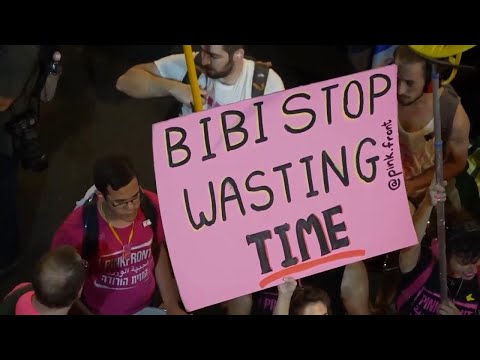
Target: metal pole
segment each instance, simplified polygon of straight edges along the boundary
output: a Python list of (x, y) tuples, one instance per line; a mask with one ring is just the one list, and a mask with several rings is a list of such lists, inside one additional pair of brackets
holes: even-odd
[[(440, 105), (439, 90), (439, 76), (436, 63), (432, 63), (433, 100), (434, 114), (435, 149), (435, 157), (436, 179), (437, 184), (443, 185), (444, 180), (443, 169), (443, 147), (441, 129)], [(444, 202), (438, 202), (436, 206), (437, 220), (437, 237), (439, 245), (439, 268), (441, 301), (445, 301), (448, 297), (447, 276), (447, 270), (445, 232), (445, 213)]]
[(200, 93), (200, 89), (197, 76), (192, 49), (192, 45), (183, 45), (184, 55), (185, 55), (188, 72), (189, 78), (193, 99), (194, 111), (199, 112), (203, 110), (202, 102)]

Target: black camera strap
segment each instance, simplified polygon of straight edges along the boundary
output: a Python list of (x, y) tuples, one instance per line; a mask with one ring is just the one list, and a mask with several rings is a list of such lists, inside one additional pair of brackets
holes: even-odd
[[(32, 84), (35, 77), (39, 78), (40, 72), (40, 48), (37, 54), (37, 60), (36, 64), (32, 69), (18, 97), (14, 101), (11, 105), (8, 110), (11, 114), (16, 115), (20, 113), (16, 111), (16, 107), (19, 101), (23, 100), (24, 96), (27, 96), (27, 91)], [(37, 94), (33, 94), (37, 85), (36, 81), (32, 88), (32, 94), (29, 98), (29, 103), (27, 111), (31, 111), (38, 115), (38, 108), (32, 104), (32, 98)]]

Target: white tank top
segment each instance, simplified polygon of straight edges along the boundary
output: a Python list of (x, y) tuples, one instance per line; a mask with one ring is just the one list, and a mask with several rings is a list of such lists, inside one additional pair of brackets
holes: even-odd
[(434, 138), (434, 119), (432, 118), (423, 128), (415, 132), (406, 132), (399, 122), (399, 138), (401, 150), (403, 168), (405, 176), (405, 179), (409, 179), (422, 173), (426, 170), (434, 166), (435, 157)]

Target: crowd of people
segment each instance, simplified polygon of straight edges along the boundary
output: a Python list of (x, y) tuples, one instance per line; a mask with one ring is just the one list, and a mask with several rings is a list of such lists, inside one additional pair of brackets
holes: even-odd
[[(31, 282), (18, 285), (0, 303), (0, 314), (25, 314), (144, 315), (187, 314), (181, 300), (170, 261), (158, 199), (155, 193), (143, 187), (131, 159), (121, 153), (97, 158), (92, 171), (93, 186), (76, 208), (69, 214), (53, 236), (50, 251), (39, 260)], [(457, 93), (451, 86), (442, 87), (439, 94), (442, 107), (442, 128), (448, 129), (441, 135), (444, 145), (444, 186), (435, 182), (435, 140), (433, 124), (433, 99), (429, 62), (407, 46), (395, 47), (390, 59), (398, 66), (398, 102), (399, 138), (405, 184), (418, 244), (389, 255), (394, 258), (395, 285), (385, 300), (389, 313), (417, 315), (435, 314), (446, 315), (473, 315), (479, 313), (480, 287), (477, 269), (480, 264), (480, 221), (465, 212), (454, 179), (465, 169), (469, 145), (470, 121)], [(285, 278), (283, 284), (213, 306), (214, 313), (233, 315), (363, 315), (381, 313), (370, 291), (369, 260), (364, 260), (300, 279)], [(202, 45), (195, 57), (203, 110), (285, 90), (284, 82), (269, 63), (257, 62), (246, 57), (244, 45)], [(193, 111), (193, 98), (187, 74), (187, 65), (183, 54), (175, 54), (147, 63), (133, 66), (118, 78), (115, 88), (133, 98), (142, 99), (172, 96), (180, 103), (173, 116), (187, 115)], [(35, 47), (6, 45), (0, 48), (0, 118), (2, 128), (33, 105), (21, 105), (35, 95), (38, 51)], [(17, 166), (22, 159), (18, 157), (18, 134), (0, 128), (1, 143), (0, 162), (2, 189), (11, 209), (15, 207), (14, 191)], [(432, 210), (438, 202), (445, 202), (447, 207), (447, 267), (448, 301), (441, 301), (440, 293), (438, 244), (432, 231)], [(17, 231), (15, 218), (9, 213), (1, 212), (0, 217), (9, 221), (2, 236), (1, 260), (8, 265), (16, 255)]]

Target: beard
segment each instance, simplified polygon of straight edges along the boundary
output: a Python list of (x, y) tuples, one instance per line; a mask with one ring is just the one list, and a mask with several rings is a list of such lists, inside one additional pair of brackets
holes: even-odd
[(404, 106), (408, 106), (413, 104), (420, 99), (423, 95), (423, 93), (420, 94), (420, 95), (414, 98), (410, 97), (401, 96), (397, 96), (397, 100), (400, 105)]
[(229, 59), (229, 62), (224, 66), (223, 70), (218, 71), (214, 70), (208, 66), (208, 65), (204, 67), (204, 70), (208, 77), (212, 79), (220, 79), (226, 77), (231, 73), (233, 69), (233, 64), (234, 66), (232, 59)]

